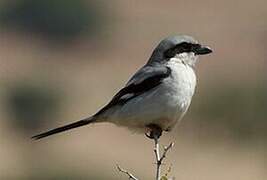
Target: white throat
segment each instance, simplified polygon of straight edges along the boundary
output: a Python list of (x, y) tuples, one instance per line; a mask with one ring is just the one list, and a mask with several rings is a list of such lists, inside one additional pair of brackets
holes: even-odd
[(197, 57), (194, 53), (190, 52), (190, 53), (185, 52), (183, 53), (177, 54), (172, 58), (170, 60), (171, 62), (176, 63), (182, 63), (188, 65), (192, 67), (194, 67), (194, 66), (198, 59), (198, 55)]

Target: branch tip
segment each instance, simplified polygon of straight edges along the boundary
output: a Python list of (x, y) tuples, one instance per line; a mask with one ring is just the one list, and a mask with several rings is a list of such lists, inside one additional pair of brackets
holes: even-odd
[(129, 179), (130, 180), (138, 180), (134, 175), (126, 170), (121, 168), (117, 163), (116, 166), (119, 172), (121, 172), (127, 175)]

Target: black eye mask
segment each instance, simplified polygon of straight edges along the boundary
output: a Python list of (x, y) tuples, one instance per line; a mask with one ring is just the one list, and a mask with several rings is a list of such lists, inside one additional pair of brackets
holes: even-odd
[(164, 56), (167, 58), (171, 58), (175, 56), (177, 54), (183, 53), (186, 52), (193, 52), (197, 49), (201, 47), (202, 46), (198, 44), (186, 43), (188, 42), (183, 42), (169, 49), (164, 52)]

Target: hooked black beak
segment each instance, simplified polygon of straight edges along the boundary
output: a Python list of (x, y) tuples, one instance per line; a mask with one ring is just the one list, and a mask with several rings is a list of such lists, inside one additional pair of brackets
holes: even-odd
[(212, 49), (206, 46), (201, 46), (197, 48), (196, 48), (194, 52), (195, 52), (196, 55), (203, 55), (207, 54), (212, 53)]

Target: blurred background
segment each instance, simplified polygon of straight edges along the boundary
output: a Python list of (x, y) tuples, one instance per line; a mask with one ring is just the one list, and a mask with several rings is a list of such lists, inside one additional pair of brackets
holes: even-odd
[(36, 142), (31, 142), (31, 136), (42, 131), (77, 120), (92, 114), (108, 102), (113, 95), (120, 89), (137, 69), (144, 64), (159, 41), (167, 36), (175, 34), (185, 34), (192, 35), (205, 44), (213, 48), (214, 54), (202, 58), (197, 67), (198, 85), (190, 110), (176, 129), (162, 138), (160, 143), (167, 144), (173, 141), (175, 145), (168, 157), (162, 172), (172, 166), (170, 175), (179, 180), (253, 180), (267, 179), (267, 123), (266, 119), (267, 101), (267, 68), (266, 64), (267, 48), (267, 2), (263, 0), (248, 1), (240, 0), (213, 1), (209, 0), (198, 1), (188, 0), (149, 1), (101, 0), (96, 1), (82, 0), (0, 0), (0, 7), (0, 158), (0, 179), (47, 179), (51, 180), (66, 179), (124, 179), (128, 178), (116, 170), (115, 165), (119, 164), (133, 173), (141, 179), (151, 179), (154, 175), (154, 165), (153, 142), (146, 138), (110, 124), (101, 124), (82, 128)]

